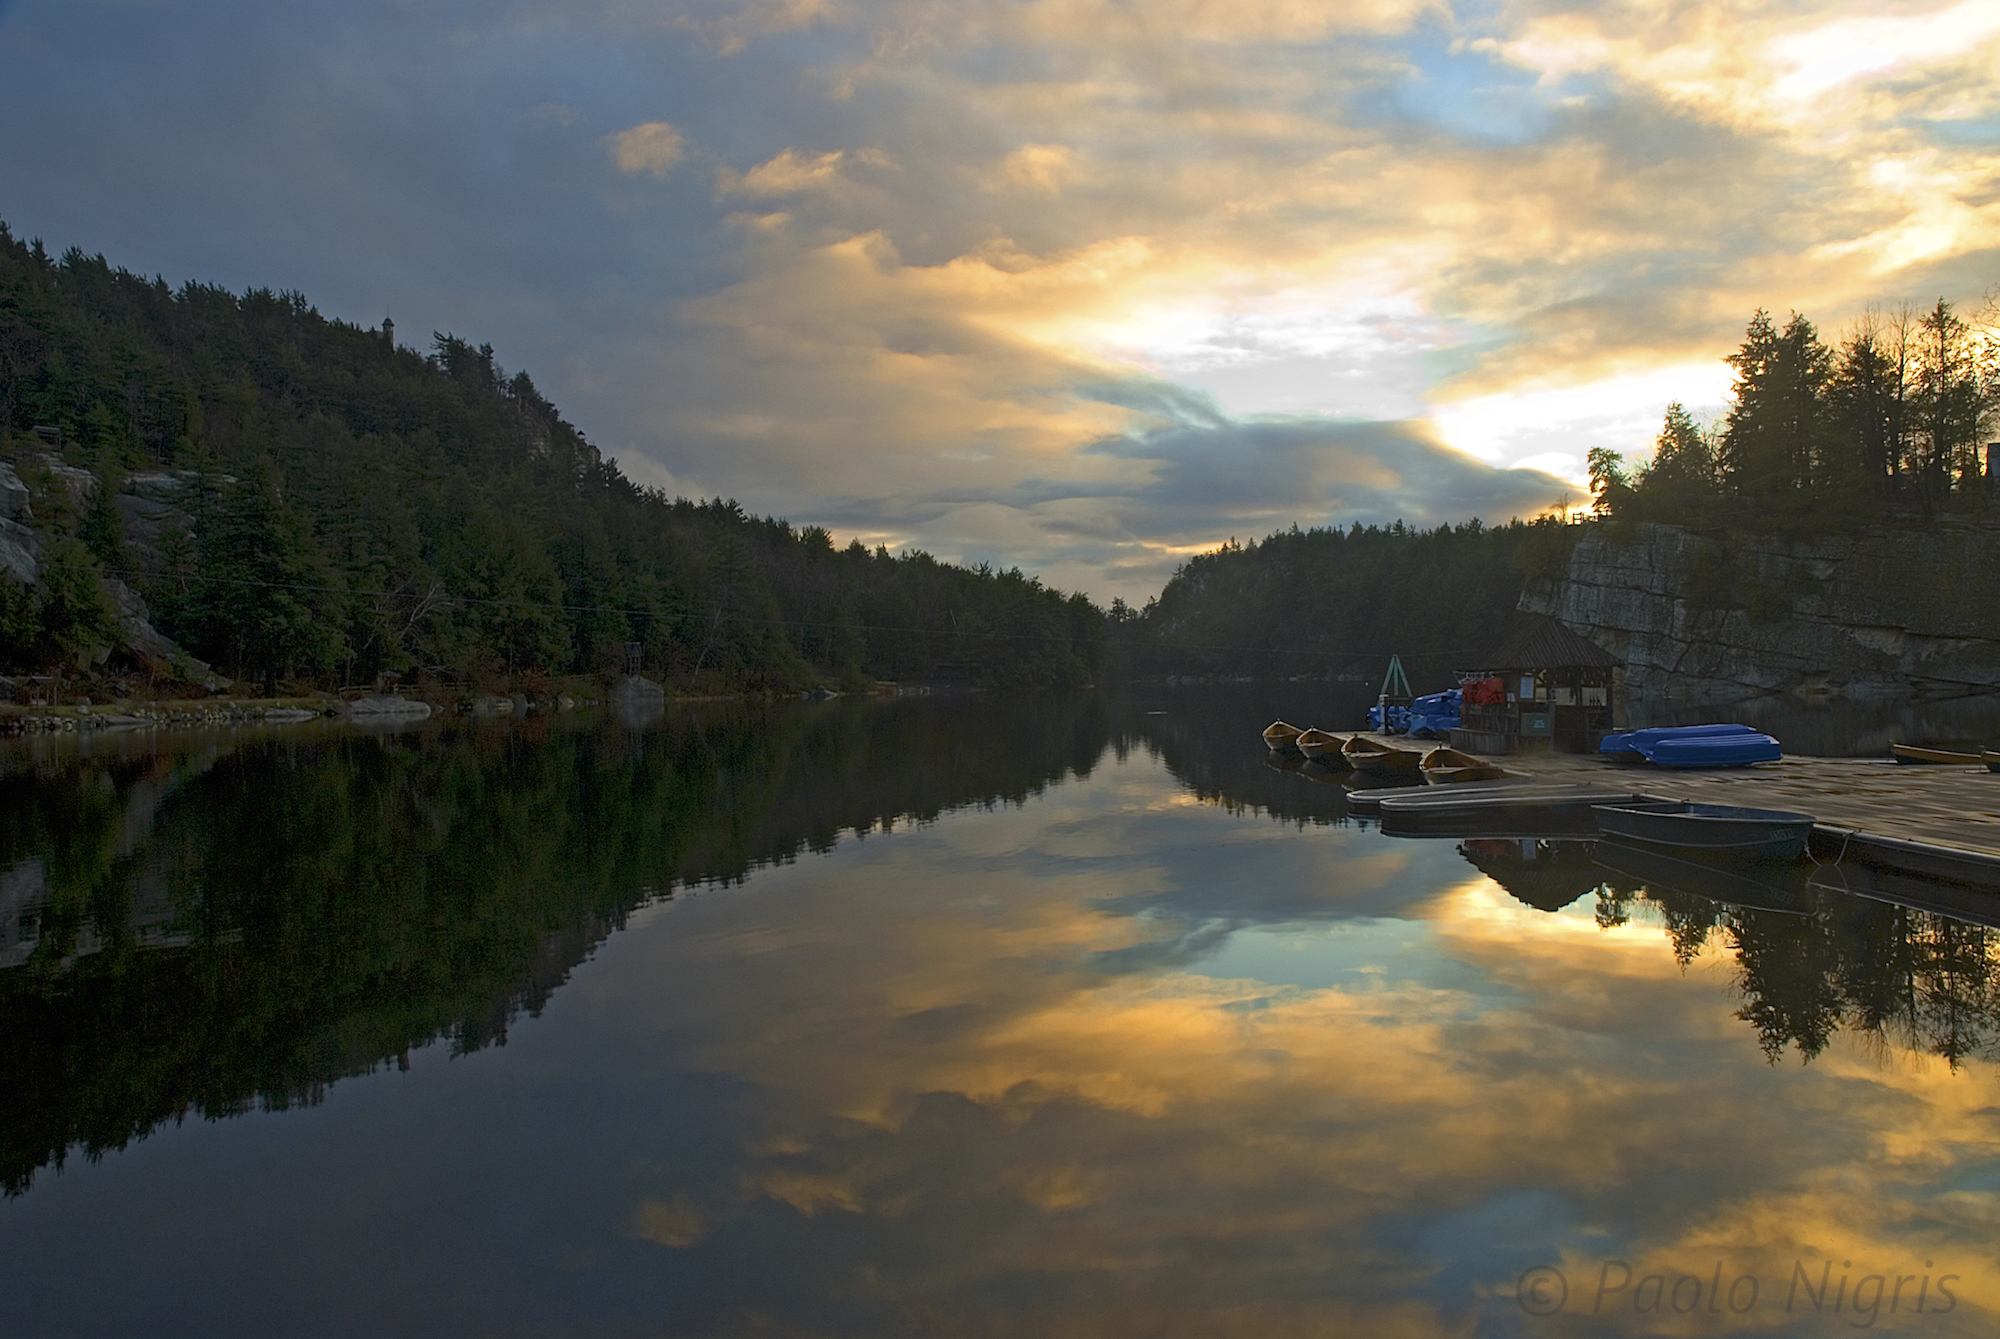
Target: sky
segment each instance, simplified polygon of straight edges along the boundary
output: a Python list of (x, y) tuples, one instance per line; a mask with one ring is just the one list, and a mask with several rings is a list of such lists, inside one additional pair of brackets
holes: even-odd
[(1020, 567), (1062, 588), (1142, 602), (1191, 554), (1295, 525), (1503, 521), (1583, 499), (1584, 453), (1598, 445), (1643, 457), (1670, 400), (1713, 415), (1729, 393), (1728, 354), (1756, 308), (1805, 312), (1831, 337), (1874, 306), (1979, 301), (2000, 279), (2000, 3), (1415, 3), (1387, 0), (0, 0), (0, 216), (14, 232), (170, 280), (301, 290), (321, 311), (426, 347), (434, 331), (492, 344), (636, 481), (954, 560)]

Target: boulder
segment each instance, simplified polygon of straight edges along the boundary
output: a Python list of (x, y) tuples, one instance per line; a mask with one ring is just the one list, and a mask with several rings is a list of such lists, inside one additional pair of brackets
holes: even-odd
[(428, 703), (414, 699), (385, 695), (364, 697), (348, 705), (345, 714), (352, 719), (426, 719), (433, 713)]

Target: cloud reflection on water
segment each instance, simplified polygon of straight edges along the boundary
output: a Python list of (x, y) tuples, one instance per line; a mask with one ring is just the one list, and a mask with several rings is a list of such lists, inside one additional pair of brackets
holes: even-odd
[[(1964, 1275), (1956, 1314), (1925, 1319), (1926, 1333), (1966, 1332), (1997, 1300), (1981, 1270), (1991, 1197), (1963, 1189), (1992, 1175), (1992, 1065), (1975, 1060), (1954, 1074), (1841, 1042), (1809, 1066), (1768, 1064), (1741, 1020), (1729, 964), (1710, 955), (1682, 972), (1656, 924), (1600, 928), (1583, 909), (1553, 916), (1524, 906), (1457, 861), (1449, 843), (1400, 847), (1387, 864), (1355, 830), (1289, 831), (1218, 811), (1180, 809), (1158, 827), (1158, 771), (1142, 758), (1005, 816), (1006, 839), (968, 815), (806, 868), (766, 872), (740, 913), (783, 930), (779, 942), (684, 932), (671, 912), (642, 937), (644, 966), (591, 981), (601, 1013), (641, 1010), (672, 1020), (689, 1064), (742, 1084), (750, 1099), (734, 1200), (712, 1213), (750, 1222), (780, 1208), (863, 1253), (868, 1305), (914, 1307), (951, 1332), (1122, 1334), (1464, 1333), (1476, 1316), (1509, 1324), (1512, 1280), (1532, 1263), (1567, 1263), (1581, 1279), (1612, 1257), (1706, 1271), (1720, 1257), (1778, 1287), (1795, 1258), (1833, 1257), (1906, 1266), (1928, 1259)], [(1277, 922), (1311, 954), (1352, 960), (1337, 985), (1303, 986), (1211, 973), (1234, 931)], [(1235, 890), (1275, 886), (1293, 893), (1277, 918), (1270, 898), (1238, 904)], [(720, 994), (754, 1007), (701, 1009)]]

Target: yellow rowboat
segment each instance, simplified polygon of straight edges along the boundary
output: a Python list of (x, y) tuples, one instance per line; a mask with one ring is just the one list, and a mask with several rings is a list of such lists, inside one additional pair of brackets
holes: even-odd
[(1904, 764), (1980, 765), (1984, 759), (1981, 754), (1957, 752), (1905, 744), (1891, 744), (1890, 749), (1896, 763)]
[(1501, 780), (1507, 775), (1504, 768), (1464, 752), (1447, 747), (1438, 747), (1425, 754), (1420, 765), (1425, 781), (1434, 784)]
[(1349, 739), (1343, 747), (1343, 754), (1347, 762), (1357, 771), (1367, 773), (1406, 772), (1413, 773), (1419, 770), (1423, 755), (1420, 751), (1394, 747), (1358, 734)]
[(1294, 742), (1295, 747), (1310, 760), (1333, 765), (1344, 765), (1342, 749), (1346, 741), (1346, 737), (1315, 729), (1307, 729), (1298, 735)]
[(1274, 722), (1263, 731), (1263, 737), (1267, 747), (1273, 750), (1284, 750), (1296, 747), (1296, 740), (1304, 732), (1280, 719)]

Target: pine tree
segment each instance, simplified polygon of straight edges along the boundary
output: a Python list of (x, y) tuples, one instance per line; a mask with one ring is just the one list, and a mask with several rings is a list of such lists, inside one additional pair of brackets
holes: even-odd
[(1832, 357), (1810, 321), (1795, 312), (1782, 332), (1774, 329), (1768, 313), (1761, 309), (1753, 317), (1742, 346), (1726, 360), (1738, 371), (1733, 397), (1723, 431), (1720, 454), (1724, 478), (1734, 491), (1768, 501), (1813, 488), (1832, 439), (1824, 391), (1832, 370)]
[(171, 630), (208, 660), (260, 678), (267, 694), (275, 692), (277, 677), (336, 664), (344, 659), (345, 602), (338, 576), (305, 523), (285, 506), (274, 472), (267, 467), (248, 480), (230, 482), (205, 505), (197, 518), (200, 573), (182, 615), (186, 623)]
[(1918, 494), (1927, 511), (1933, 511), (1947, 500), (1956, 480), (1962, 485), (1978, 472), (1977, 451), (1985, 405), (1972, 331), (1943, 299), (1917, 321), (1911, 392), (1911, 440)]
[(1828, 390), (1837, 425), (1847, 441), (1848, 457), (1863, 490), (1880, 493), (1894, 488), (1904, 463), (1909, 422), (1909, 354), (1910, 313), (1904, 308), (1885, 318), (1872, 311), (1864, 316), (1841, 346)]
[(1717, 466), (1714, 448), (1709, 438), (1679, 401), (1669, 404), (1664, 416), (1661, 431), (1656, 439), (1653, 459), (1642, 477), (1642, 484), (1677, 499), (1714, 493), (1717, 482)]

